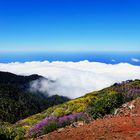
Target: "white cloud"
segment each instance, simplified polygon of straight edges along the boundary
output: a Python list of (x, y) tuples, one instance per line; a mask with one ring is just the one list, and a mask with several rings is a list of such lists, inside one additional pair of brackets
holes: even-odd
[(140, 60), (135, 58), (132, 58), (131, 61), (136, 62), (140, 62)]
[[(134, 79), (140, 79), (140, 66), (134, 66), (130, 64), (126, 63), (114, 64), (116, 65), (102, 63), (94, 62), (83, 61), (79, 62), (62, 62), (58, 61), (52, 62), (45, 61), (41, 62), (32, 62), (18, 63), (20, 62), (13, 63), (3, 64), (5, 63), (0, 63), (0, 71), (6, 71), (11, 72), (17, 74), (23, 75), (38, 74), (43, 76), (49, 79), (49, 81), (44, 80), (40, 82), (41, 81), (36, 81), (33, 86), (38, 88), (38, 84), (40, 84), (39, 86), (41, 91), (46, 92), (46, 91), (51, 95), (57, 94), (67, 96), (73, 98), (75, 98), (83, 95), (86, 93), (104, 88), (109, 86), (116, 82), (120, 82), (125, 80)], [(52, 82), (52, 80), (54, 81), (56, 82)]]

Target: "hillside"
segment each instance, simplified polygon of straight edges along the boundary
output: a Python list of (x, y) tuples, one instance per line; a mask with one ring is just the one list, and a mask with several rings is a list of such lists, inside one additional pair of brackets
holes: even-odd
[(23, 137), (27, 139), (28, 138), (29, 139), (33, 137), (37, 137), (51, 132), (56, 130), (60, 128), (63, 128), (74, 123), (76, 121), (83, 121), (84, 123), (88, 123), (92, 120), (100, 118), (102, 118), (108, 114), (113, 114), (115, 113), (117, 108), (118, 108), (123, 104), (132, 100), (135, 99), (140, 96), (140, 80), (133, 80), (135, 81), (129, 80), (131, 81), (126, 81), (121, 83), (117, 83), (113, 85), (112, 86), (99, 91), (93, 92), (85, 95), (85, 96), (72, 100), (69, 101), (62, 104), (56, 105), (49, 108), (40, 113), (34, 115), (22, 120), (18, 121), (15, 125), (5, 124), (1, 124), (2, 129), (5, 130), (1, 133), (5, 136), (12, 137), (13, 139), (18, 137)]
[(11, 122), (9, 123), (14, 123), (17, 121), (34, 114), (38, 113), (51, 106), (68, 101), (68, 98), (56, 95), (51, 97), (44, 96), (43, 94), (39, 93), (33, 93), (28, 90), (31, 82), (33, 81), (44, 77), (38, 75), (24, 76), (16, 75), (11, 73), (5, 72), (0, 72), (0, 121)]
[[(41, 119), (47, 116), (58, 116), (56, 117), (62, 116), (73, 113), (74, 112), (84, 112), (88, 110), (86, 109), (90, 110), (91, 107), (94, 108), (96, 103), (99, 104), (97, 103), (103, 100), (101, 99), (107, 98), (103, 96), (110, 95), (114, 95), (120, 93), (124, 94), (123, 99), (124, 97), (125, 102), (126, 102), (135, 98), (140, 95), (140, 80), (136, 80), (134, 81), (130, 81), (122, 82), (121, 84), (117, 84), (117, 83), (112, 86), (108, 88), (103, 89), (103, 90), (90, 93), (89, 93), (82, 97), (72, 100), (69, 101), (65, 103), (55, 106), (51, 107), (39, 114), (35, 115), (32, 116), (26, 119), (21, 121), (20, 124), (25, 123), (25, 121), (28, 125), (28, 123), (32, 125), (34, 123), (30, 122), (30, 120), (34, 120), (34, 122), (38, 122)], [(123, 101), (120, 99), (119, 101), (120, 103), (116, 104), (116, 107), (120, 105)], [(111, 113), (109, 112), (105, 112), (105, 114), (107, 113)], [(95, 105), (94, 106), (94, 107), (91, 106)], [(95, 117), (96, 119), (96, 116)]]
[(117, 111), (115, 115), (110, 116), (108, 115), (102, 119), (98, 119), (94, 121), (89, 124), (85, 124), (81, 126), (73, 127), (71, 126), (67, 128), (65, 128), (60, 131), (55, 131), (47, 135), (36, 139), (37, 140), (82, 140), (80, 139), (87, 140), (139, 140), (140, 138), (140, 98), (137, 98), (137, 99), (122, 105)]

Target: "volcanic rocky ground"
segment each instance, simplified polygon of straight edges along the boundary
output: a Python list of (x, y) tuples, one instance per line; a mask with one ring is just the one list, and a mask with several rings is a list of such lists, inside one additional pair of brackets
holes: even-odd
[(118, 109), (116, 110), (114, 115), (107, 115), (103, 118), (95, 120), (88, 124), (84, 124), (80, 122), (74, 125), (68, 126), (70, 127), (60, 129), (56, 131), (50, 133), (37, 139), (38, 140), (140, 140), (140, 98), (138, 98), (136, 99), (123, 105)]

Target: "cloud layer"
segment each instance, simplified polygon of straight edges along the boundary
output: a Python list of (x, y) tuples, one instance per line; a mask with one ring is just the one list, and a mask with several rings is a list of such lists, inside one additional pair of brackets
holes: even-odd
[(39, 91), (40, 90), (45, 93), (49, 93), (49, 95), (52, 95), (57, 94), (67, 96), (71, 98), (74, 98), (79, 97), (85, 94), (86, 93), (104, 88), (109, 86), (116, 82), (120, 82), (125, 80), (134, 79), (140, 79), (140, 66), (134, 66), (130, 64), (126, 63), (122, 63), (116, 64), (115, 65), (96, 62), (91, 62), (84, 60), (86, 61), (74, 62), (59, 62), (61, 61), (50, 62), (46, 61), (40, 62), (37, 61), (33, 62), (17, 63), (19, 62), (3, 64), (5, 63), (0, 63), (0, 71), (6, 71), (11, 72), (17, 74), (23, 75), (38, 74), (43, 76), (49, 79), (50, 80), (35, 81), (32, 85), (32, 87), (39, 88)]

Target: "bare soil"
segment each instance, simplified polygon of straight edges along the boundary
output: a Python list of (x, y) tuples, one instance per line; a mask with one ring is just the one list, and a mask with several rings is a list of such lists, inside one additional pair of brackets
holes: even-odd
[(140, 140), (140, 98), (137, 98), (137, 99), (125, 104), (116, 111), (115, 115), (108, 115), (101, 119), (98, 119), (88, 124), (81, 125), (76, 127), (70, 127), (64, 128), (58, 131), (59, 130), (50, 133), (44, 136), (37, 138), (37, 140)]

